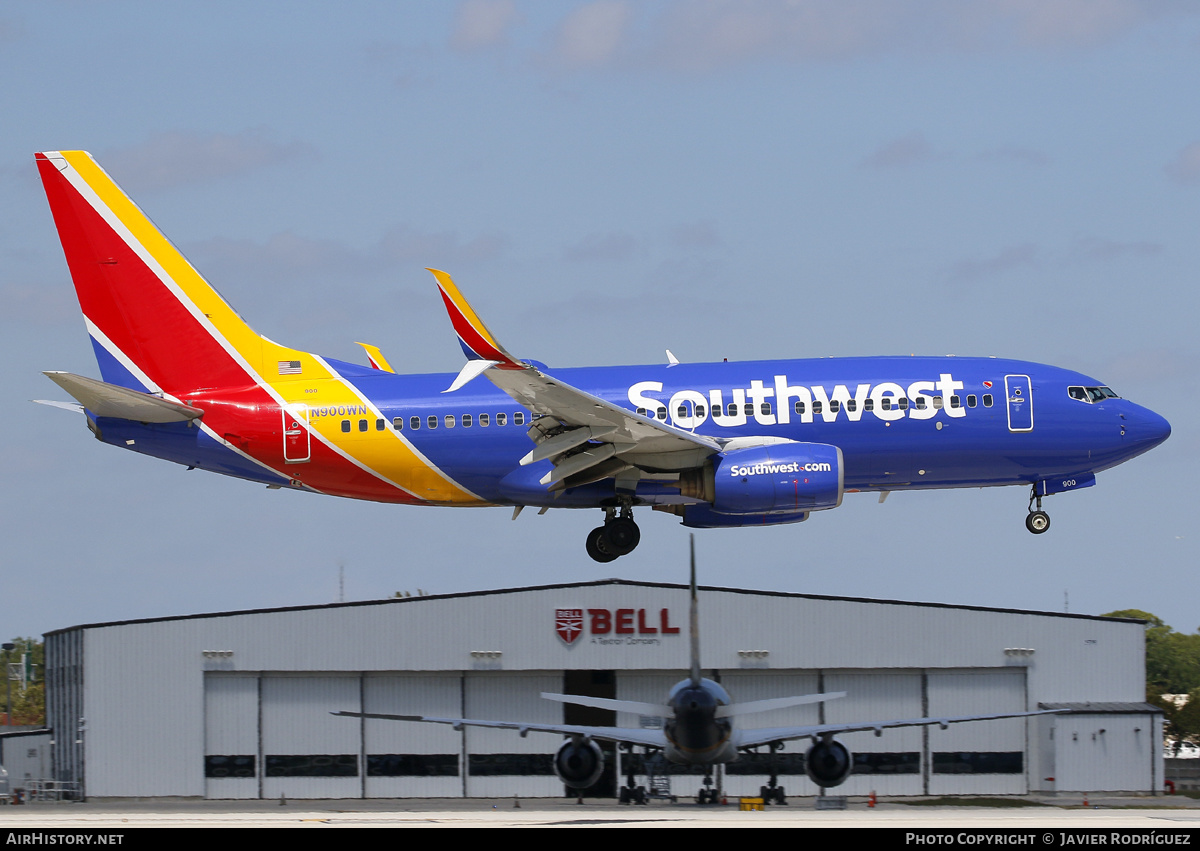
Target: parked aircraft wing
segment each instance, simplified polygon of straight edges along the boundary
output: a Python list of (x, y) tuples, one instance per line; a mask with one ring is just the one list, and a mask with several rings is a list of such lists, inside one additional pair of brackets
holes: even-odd
[[(431, 268), (468, 362), (450, 389), (454, 390), (481, 373), (535, 415), (528, 434), (539, 446), (520, 462), (525, 465), (549, 457), (556, 468), (541, 481), (553, 490), (575, 486), (613, 476), (631, 468), (660, 472), (692, 469), (723, 447), (717, 440), (678, 429), (661, 421), (629, 411), (550, 376), (532, 364), (517, 359), (504, 349), (464, 298), (448, 274)], [(551, 442), (548, 455), (537, 450)]]
[(786, 727), (750, 729), (735, 729), (733, 736), (735, 746), (739, 748), (751, 747), (777, 741), (784, 741), (810, 737), (815, 738), (853, 732), (874, 731), (878, 735), (885, 728), (940, 725), (943, 729), (950, 724), (958, 723), (1055, 714), (1065, 711), (1060, 709), (955, 717), (930, 717), (915, 719)]
[(538, 732), (655, 747), (665, 747), (667, 742), (662, 729), (641, 729), (598, 726), (563, 725), (435, 717), (431, 716), (407, 715), (338, 711), (330, 713), (338, 716), (368, 718), (414, 722), (447, 724), (458, 729), (469, 726), (516, 730), (523, 736), (530, 732)]

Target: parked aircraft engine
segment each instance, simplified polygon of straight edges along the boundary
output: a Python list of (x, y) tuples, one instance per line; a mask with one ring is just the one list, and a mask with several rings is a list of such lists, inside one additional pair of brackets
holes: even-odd
[(833, 738), (819, 741), (810, 747), (805, 756), (805, 771), (809, 778), (815, 783), (824, 788), (836, 787), (845, 781), (850, 774), (853, 767), (853, 759), (847, 747)]
[(834, 445), (800, 442), (786, 442), (729, 451), (718, 455), (701, 469), (680, 474), (680, 494), (711, 502), (711, 513), (726, 515), (786, 515), (790, 518), (781, 522), (797, 522), (808, 512), (837, 507), (841, 503), (844, 490), (844, 469), (841, 449)]
[(591, 786), (599, 780), (604, 767), (603, 754), (599, 746), (592, 740), (578, 741), (569, 738), (560, 748), (554, 757), (554, 767), (557, 775), (567, 786), (577, 789), (583, 789)]

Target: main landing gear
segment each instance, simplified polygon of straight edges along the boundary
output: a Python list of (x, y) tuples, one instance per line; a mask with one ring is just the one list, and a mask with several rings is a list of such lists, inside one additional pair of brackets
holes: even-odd
[(696, 803), (702, 805), (719, 804), (719, 798), (717, 790), (712, 787), (712, 779), (711, 772), (706, 769), (702, 787), (699, 791), (696, 797)]
[[(1042, 497), (1037, 495), (1036, 484), (1031, 490), (1029, 505), (1029, 511), (1025, 523), (1028, 530), (1034, 534), (1041, 534), (1048, 530), (1050, 523), (1049, 515), (1042, 508)], [(1037, 508), (1034, 510), (1035, 500)]]
[(586, 538), (586, 548), (589, 556), (594, 560), (601, 563), (610, 562), (633, 551), (640, 541), (640, 530), (633, 519), (631, 501), (622, 501), (619, 517), (616, 507), (604, 507), (605, 519), (604, 525), (593, 529)]

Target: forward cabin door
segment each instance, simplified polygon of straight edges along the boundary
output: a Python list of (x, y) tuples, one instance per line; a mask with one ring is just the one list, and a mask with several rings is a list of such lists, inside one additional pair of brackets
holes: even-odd
[(1011, 432), (1029, 432), (1033, 430), (1032, 384), (1028, 375), (1006, 375), (1005, 380), (1008, 420), (1008, 427)]

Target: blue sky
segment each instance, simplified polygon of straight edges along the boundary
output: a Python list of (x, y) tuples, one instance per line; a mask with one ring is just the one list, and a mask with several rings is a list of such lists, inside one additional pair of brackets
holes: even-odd
[(1024, 530), (1026, 491), (1015, 488), (856, 496), (798, 526), (697, 533), (701, 582), (759, 589), (1091, 613), (1133, 607), (1155, 612), (1180, 631), (1196, 630), (1197, 398), (1183, 392), (1196, 376), (1200, 194), (1200, 7), (1172, 0), (1057, 0), (749, 2), (157, 3), (13, 2), (0, 6), (0, 344), (10, 405), (0, 448), (0, 502), (6, 541), (0, 560), (0, 633), (6, 638), (96, 621), (336, 601), (342, 570), (346, 600), (607, 578), (684, 581), (687, 532), (668, 516), (643, 511), (640, 549), (609, 566), (590, 562), (582, 545), (599, 512), (558, 511), (510, 520), (510, 510), (401, 508), (275, 491), (118, 451), (93, 441), (80, 417), (26, 401), (62, 397), (41, 369), (98, 374), (32, 158), (35, 150), (87, 148), (257, 330), (288, 345), (361, 362), (356, 339), (376, 343), (402, 372), (457, 372), (463, 359), (425, 266), (449, 270), (509, 350), (556, 366), (663, 362), (666, 347), (685, 361), (888, 354), (1002, 355), (1082, 370), (1168, 418), (1175, 434), (1150, 454), (1100, 476), (1095, 488), (1047, 500), (1054, 526), (1036, 539)]

